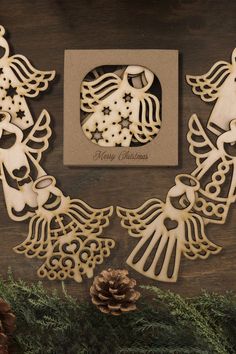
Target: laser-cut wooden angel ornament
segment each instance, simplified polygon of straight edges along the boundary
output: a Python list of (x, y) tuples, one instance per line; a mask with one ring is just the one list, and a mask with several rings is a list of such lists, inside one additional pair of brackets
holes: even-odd
[(9, 112), (0, 112), (0, 177), (2, 181), (5, 200), (8, 213), (10, 218), (16, 221), (25, 220), (34, 214), (37, 207), (37, 202), (36, 193), (32, 190), (33, 181), (46, 173), (39, 164), (42, 154), (48, 147), (48, 140), (51, 135), (50, 121), (50, 117), (47, 111), (43, 110), (39, 118), (25, 138), (22, 129), (12, 123), (12, 118)]
[(0, 53), (0, 111), (5, 111), (10, 113), (12, 117), (12, 122), (18, 126), (23, 130), (29, 128), (34, 124), (34, 120), (28, 106), (25, 98), (27, 97), (32, 98), (38, 96), (40, 93), (48, 88), (48, 82), (52, 80), (55, 76), (55, 71), (40, 71), (34, 68), (26, 57), (18, 54), (11, 56), (10, 57), (9, 46), (4, 37), (5, 31), (4, 27), (0, 25), (0, 47), (2, 55)]
[(189, 175), (182, 174), (175, 177), (175, 184), (168, 192), (165, 203), (158, 199), (150, 199), (137, 209), (126, 209), (121, 207), (117, 207), (117, 213), (121, 220), (121, 225), (128, 230), (130, 236), (140, 238), (140, 240), (130, 255), (127, 260), (127, 264), (143, 275), (156, 280), (168, 282), (176, 282), (178, 276), (181, 258), (182, 254), (189, 259), (193, 260), (197, 258), (206, 259), (211, 254), (216, 254), (222, 249), (209, 240), (205, 233), (203, 218), (192, 211), (195, 202), (196, 194), (200, 186), (196, 178)]
[[(0, 48), (3, 53), (0, 58), (0, 172), (8, 213), (13, 220), (20, 221), (31, 217), (29, 224), (29, 233), (25, 241), (15, 248), (16, 253), (24, 253), (28, 257), (36, 257), (44, 259), (44, 263), (38, 272), (39, 276), (51, 279), (65, 279), (69, 277), (81, 282), (83, 274), (92, 277), (95, 265), (103, 262), (104, 258), (109, 256), (110, 250), (115, 245), (113, 240), (99, 237), (104, 227), (108, 225), (113, 208), (93, 209), (84, 202), (78, 199), (73, 199), (64, 196), (56, 186), (55, 178), (47, 175), (45, 171), (40, 165), (41, 155), (48, 147), (48, 140), (51, 134), (50, 117), (47, 111), (43, 110), (35, 123), (26, 102), (24, 97), (35, 97), (42, 91), (46, 90), (49, 82), (55, 77), (55, 71), (44, 72), (36, 70), (24, 56), (20, 55), (9, 56), (9, 46), (3, 36), (5, 32), (4, 28), (0, 26)], [(32, 130), (27, 129), (33, 125)]]
[(138, 144), (145, 144), (151, 141), (158, 133), (161, 126), (160, 109), (160, 104), (159, 99), (148, 91), (152, 84), (154, 79), (154, 74), (149, 70), (141, 66), (128, 66), (121, 77), (114, 73), (106, 73), (92, 81), (83, 81), (81, 88), (81, 110), (89, 114), (82, 123), (82, 128), (84, 133), (92, 142), (101, 146), (128, 146)]
[(36, 257), (44, 260), (43, 264), (39, 269), (37, 274), (41, 277), (47, 277), (51, 280), (57, 279), (63, 280), (68, 277), (73, 279), (78, 282), (82, 282), (82, 276), (92, 277), (95, 266), (102, 263), (105, 257), (110, 256), (110, 249), (114, 247), (115, 243), (112, 239), (99, 237), (104, 229), (109, 223), (109, 218), (113, 211), (112, 207), (100, 209), (93, 209), (84, 202), (78, 199), (73, 199), (64, 196), (60, 190), (56, 187), (56, 181), (54, 177), (47, 175), (41, 177), (34, 182), (33, 188), (37, 196), (38, 209), (30, 221), (28, 238), (14, 249), (18, 253), (22, 253), (31, 258)]
[(198, 214), (204, 217), (205, 222), (221, 223), (221, 224), (225, 223), (230, 205), (236, 200), (236, 119), (232, 120), (229, 125), (229, 130), (220, 135), (216, 141), (216, 147), (210, 140), (196, 115), (193, 115), (189, 121), (189, 130), (187, 138), (190, 145), (189, 148), (190, 153), (195, 157), (197, 168), (190, 174), (199, 180), (201, 186), (199, 189), (194, 209)]
[(206, 74), (199, 76), (186, 75), (186, 79), (188, 83), (192, 88), (193, 93), (201, 97), (202, 100), (206, 102), (211, 102), (216, 101), (215, 105), (209, 118), (207, 128), (217, 135), (229, 129), (229, 123), (236, 118), (236, 47), (232, 53), (231, 63), (224, 61), (219, 61), (213, 65), (211, 69)]

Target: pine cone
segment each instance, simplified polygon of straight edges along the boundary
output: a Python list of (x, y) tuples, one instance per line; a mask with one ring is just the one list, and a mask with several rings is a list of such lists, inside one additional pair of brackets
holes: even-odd
[(11, 312), (11, 309), (9, 305), (1, 298), (0, 299), (0, 354), (9, 354), (10, 352), (9, 346), (10, 338), (12, 335), (15, 329), (15, 325), (16, 319), (15, 315)]
[(109, 313), (113, 315), (119, 315), (125, 312), (134, 311), (136, 308), (135, 302), (139, 299), (140, 293), (134, 289), (136, 282), (135, 280), (128, 277), (128, 271), (124, 270), (116, 269), (109, 269), (101, 272), (94, 280), (93, 284), (90, 289), (90, 292), (93, 304), (95, 304), (100, 311), (104, 313)]

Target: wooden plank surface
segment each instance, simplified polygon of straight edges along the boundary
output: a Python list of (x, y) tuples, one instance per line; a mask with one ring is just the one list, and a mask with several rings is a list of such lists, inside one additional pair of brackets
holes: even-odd
[[(190, 172), (194, 167), (194, 159), (189, 155), (186, 141), (187, 123), (191, 114), (195, 112), (205, 123), (213, 106), (205, 103), (192, 94), (184, 79), (185, 74), (203, 74), (219, 59), (228, 60), (235, 45), (236, 29), (235, 13), (236, 9), (236, 2), (217, 0), (213, 1), (195, 0), (151, 1), (72, 0), (68, 1), (52, 0), (30, 1), (18, 1), (0, 0), (0, 22), (7, 30), (12, 52), (23, 54), (38, 68), (43, 70), (56, 69), (57, 78), (49, 91), (38, 99), (28, 101), (36, 119), (43, 108), (47, 109), (52, 116), (54, 133), (51, 146), (43, 161), (44, 166), (49, 173), (57, 177), (58, 184), (66, 194), (83, 199), (92, 206), (120, 205), (130, 207), (137, 207), (147, 199), (153, 197), (164, 198), (169, 188), (173, 183), (175, 175), (183, 171)], [(179, 138), (180, 162), (179, 167), (133, 168), (70, 168), (63, 166), (62, 158), (63, 146), (63, 61), (64, 49), (81, 49), (118, 48), (133, 48), (178, 49), (180, 53), (180, 107), (179, 111), (180, 123), (180, 134)], [(161, 284), (143, 277), (132, 271), (131, 274), (137, 279), (139, 284), (152, 284), (187, 295), (194, 295), (205, 289), (213, 291), (236, 290), (235, 278), (236, 274), (236, 210), (234, 205), (224, 226), (210, 225), (207, 233), (212, 240), (224, 247), (220, 255), (210, 257), (207, 261), (196, 261), (182, 260), (179, 281), (175, 284)], [(10, 220), (7, 215), (2, 193), (0, 193), (0, 235), (1, 239), (0, 256), (0, 272), (5, 277), (9, 265), (16, 277), (29, 281), (37, 281), (36, 270), (41, 261), (27, 259), (23, 256), (13, 253), (12, 248), (26, 237), (27, 223), (17, 223)], [(109, 229), (104, 233), (116, 239), (117, 245), (109, 259), (96, 269), (96, 273), (109, 266), (125, 268), (125, 261), (137, 241), (128, 236), (126, 231), (121, 228), (118, 220), (114, 215)], [(91, 280), (85, 280), (83, 284), (67, 281), (66, 286), (68, 292), (79, 297), (87, 296)], [(61, 288), (60, 282), (44, 280), (43, 284), (50, 288)]]

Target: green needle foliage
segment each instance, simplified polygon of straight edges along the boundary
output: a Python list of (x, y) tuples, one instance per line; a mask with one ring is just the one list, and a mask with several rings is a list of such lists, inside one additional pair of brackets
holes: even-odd
[(236, 354), (236, 295), (229, 293), (222, 295), (204, 293), (197, 297), (188, 299), (167, 291), (163, 291), (156, 287), (141, 287), (142, 298), (138, 305), (138, 311), (122, 315), (118, 317), (101, 313), (90, 302), (80, 303), (75, 299), (67, 295), (61, 297), (55, 292), (47, 292), (40, 283), (29, 285), (21, 281), (15, 281), (11, 275), (7, 281), (0, 280), (0, 294), (11, 306), (17, 318), (17, 328), (13, 341), (17, 353), (28, 354), (129, 354), (209, 354)]

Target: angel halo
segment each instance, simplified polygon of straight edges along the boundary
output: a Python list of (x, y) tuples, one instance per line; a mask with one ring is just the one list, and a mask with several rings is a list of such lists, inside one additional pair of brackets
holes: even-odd
[(148, 91), (153, 84), (155, 76), (150, 70), (142, 66), (137, 66), (131, 65), (123, 69), (116, 72), (107, 72), (91, 80), (86, 79), (82, 82), (81, 89), (81, 111), (87, 114), (81, 123), (83, 132), (89, 140), (98, 145), (107, 147), (116, 146), (136, 146), (143, 145), (153, 140), (158, 133), (161, 127), (160, 99), (155, 95)]
[(51, 133), (49, 113), (44, 109), (37, 120), (35, 121), (30, 111), (25, 98), (33, 98), (48, 88), (48, 83), (55, 77), (55, 71), (40, 71), (34, 68), (23, 55), (17, 55), (9, 56), (9, 45), (4, 37), (5, 29), (0, 25), (0, 47), (4, 50), (0, 60), (0, 170), (5, 200), (9, 217), (15, 221), (29, 220), (29, 233), (25, 240), (13, 249), (18, 253), (22, 253), (31, 258), (36, 257), (44, 261), (37, 273), (41, 277), (47, 277), (51, 280), (71, 278), (78, 282), (82, 281), (84, 276), (92, 277), (96, 264), (102, 263), (105, 257), (110, 256), (110, 250), (116, 243), (111, 239), (102, 238), (101, 234), (104, 228), (108, 226), (110, 217), (113, 211), (113, 206), (101, 209), (94, 209), (81, 200), (65, 197), (56, 184), (55, 178), (47, 174), (40, 164), (43, 151), (47, 150)]

